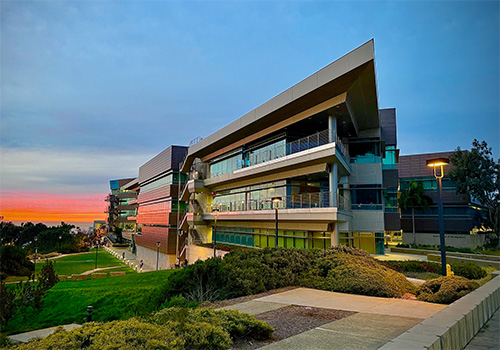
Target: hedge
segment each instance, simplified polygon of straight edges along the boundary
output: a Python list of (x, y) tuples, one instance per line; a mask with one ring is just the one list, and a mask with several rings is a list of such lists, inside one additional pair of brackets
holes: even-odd
[(289, 248), (267, 248), (259, 250), (239, 250), (228, 253), (223, 259), (215, 258), (197, 262), (178, 271), (170, 276), (164, 290), (164, 296), (167, 301), (179, 295), (191, 301), (201, 302), (226, 299), (259, 293), (278, 288), (290, 286), (303, 286), (341, 292), (388, 297), (398, 297), (406, 293), (415, 293), (414, 287), (404, 276), (381, 265), (364, 251), (344, 246), (339, 246), (326, 251)]
[(105, 349), (143, 350), (154, 349), (170, 349), (174, 350), (191, 349), (230, 349), (233, 340), (244, 336), (250, 339), (268, 339), (272, 337), (273, 328), (249, 315), (241, 313), (235, 310), (191, 309), (183, 308), (167, 308), (147, 318), (133, 318), (123, 321), (114, 321), (107, 323), (86, 323), (82, 327), (66, 332), (61, 326), (52, 334), (42, 339), (38, 339), (13, 347), (17, 350), (82, 349), (94, 350)]
[(445, 304), (449, 304), (455, 301), (479, 287), (478, 283), (459, 276), (444, 276), (428, 281), (420, 286), (417, 292), (417, 298), (422, 301)]

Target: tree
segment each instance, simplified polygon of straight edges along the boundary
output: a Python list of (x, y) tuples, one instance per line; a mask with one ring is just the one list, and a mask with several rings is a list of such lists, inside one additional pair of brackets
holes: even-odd
[(487, 211), (487, 217), (486, 226), (492, 229), (498, 241), (495, 248), (496, 250), (500, 249), (499, 229), (500, 203), (500, 181), (499, 176), (500, 168), (499, 163), (494, 160), (492, 154), (492, 150), (485, 141), (480, 142), (474, 138), (471, 151), (462, 151), (459, 146), (450, 158), (450, 162), (453, 167), (449, 173), (450, 179), (456, 183), (457, 194), (469, 195), (480, 203)]
[(432, 204), (432, 199), (425, 194), (422, 183), (413, 181), (410, 181), (408, 188), (402, 191), (399, 200), (399, 206), (404, 210), (412, 210), (412, 224), (413, 230), (414, 244), (416, 244), (415, 225), (414, 212), (415, 208), (423, 208), (424, 211), (428, 210), (430, 204)]
[(6, 288), (4, 281), (0, 281), (0, 297), (1, 301), (0, 306), (0, 324), (6, 325), (7, 323), (13, 315), (15, 311), (15, 294), (10, 291)]
[(51, 288), (60, 281), (59, 280), (59, 279), (55, 272), (53, 267), (53, 263), (47, 260), (46, 263), (41, 270), (40, 274), (38, 276), (38, 288), (45, 292)]
[(20, 247), (12, 245), (7, 245), (0, 247), (0, 278), (4, 279), (8, 276), (30, 276), (34, 268), (34, 265), (28, 258), (25, 250)]

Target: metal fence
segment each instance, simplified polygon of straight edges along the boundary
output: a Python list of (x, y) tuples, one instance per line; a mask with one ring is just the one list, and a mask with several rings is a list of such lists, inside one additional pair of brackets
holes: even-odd
[[(296, 209), (319, 208), (325, 208), (334, 207), (331, 201), (330, 192), (319, 192), (313, 193), (286, 196), (281, 199), (278, 205), (278, 209)], [(271, 198), (264, 199), (242, 201), (222, 202), (207, 206), (206, 211), (210, 212), (217, 208), (221, 212), (245, 211), (252, 210), (271, 210), (275, 208), (274, 204)], [(337, 202), (336, 207), (340, 210), (350, 210), (351, 207), (349, 199), (341, 195), (337, 194)]]

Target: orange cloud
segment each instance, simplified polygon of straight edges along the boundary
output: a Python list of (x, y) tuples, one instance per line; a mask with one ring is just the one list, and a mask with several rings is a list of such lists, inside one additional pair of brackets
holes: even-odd
[(4, 221), (25, 222), (38, 222), (49, 223), (63, 221), (69, 223), (77, 222), (90, 224), (95, 220), (104, 220), (105, 216), (106, 203), (104, 201), (106, 194), (66, 194), (62, 195), (58, 194), (38, 193), (15, 191), (5, 191), (0, 196), (0, 215), (4, 216)]

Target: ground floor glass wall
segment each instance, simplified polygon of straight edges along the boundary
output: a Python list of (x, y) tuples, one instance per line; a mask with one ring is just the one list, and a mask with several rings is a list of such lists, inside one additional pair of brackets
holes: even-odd
[[(261, 248), (271, 247), (275, 247), (275, 230), (263, 229), (233, 228), (231, 227), (218, 227), (216, 231), (216, 238), (217, 242), (232, 245), (236, 245)], [(278, 247), (314, 249), (328, 249), (331, 245), (331, 240), (330, 233), (326, 232), (296, 231), (282, 230), (278, 230)]]

